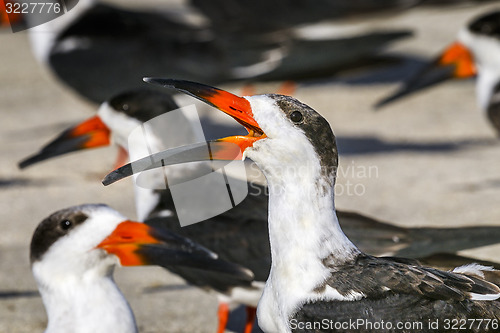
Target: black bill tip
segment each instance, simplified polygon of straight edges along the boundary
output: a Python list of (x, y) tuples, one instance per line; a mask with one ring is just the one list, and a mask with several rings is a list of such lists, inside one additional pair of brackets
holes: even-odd
[(374, 105), (374, 109), (377, 110), (391, 103), (411, 94), (422, 91), (436, 85), (453, 78), (455, 67), (450, 65), (446, 66), (438, 66), (436, 62), (432, 62), (420, 70), (409, 79), (395, 92), (389, 96), (382, 99)]
[(104, 179), (102, 181), (103, 186), (107, 186), (127, 177), (128, 177), (134, 174), (131, 162), (113, 171), (106, 175)]

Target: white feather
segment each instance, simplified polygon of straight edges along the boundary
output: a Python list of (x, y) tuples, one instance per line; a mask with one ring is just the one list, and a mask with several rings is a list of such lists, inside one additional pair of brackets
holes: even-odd
[(478, 276), (484, 279), (484, 275), (483, 271), (495, 271), (495, 269), (494, 268), (490, 266), (486, 266), (475, 263), (469, 263), (471, 264), (467, 264), (454, 268), (453, 271), (454, 273), (469, 274), (477, 275)]
[(498, 39), (493, 37), (475, 34), (464, 27), (459, 33), (458, 40), (468, 48), (472, 53), (474, 57), (474, 61), (478, 71), (478, 75), (476, 87), (477, 98), (479, 106), (484, 110), (488, 108), (495, 85), (500, 81), (500, 43)]
[[(453, 271), (455, 273), (465, 274), (469, 274), (477, 276), (484, 279), (485, 277), (483, 271), (497, 271), (493, 267), (481, 265), (476, 263), (471, 263), (454, 268)], [(470, 293), (471, 299), (474, 300), (479, 300), (483, 301), (488, 300), (495, 300), (500, 298), (500, 293), (496, 294), (484, 294)]]

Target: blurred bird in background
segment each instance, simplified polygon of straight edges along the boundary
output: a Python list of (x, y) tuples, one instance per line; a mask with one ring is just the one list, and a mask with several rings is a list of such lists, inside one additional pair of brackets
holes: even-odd
[(479, 106), (485, 113), (496, 133), (500, 136), (500, 11), (492, 11), (473, 19), (459, 32), (457, 41), (450, 46), (434, 60), (409, 79), (394, 93), (377, 103), (376, 107), (379, 108), (415, 92), (450, 79), (466, 79), (477, 75), (476, 86), (476, 95)]

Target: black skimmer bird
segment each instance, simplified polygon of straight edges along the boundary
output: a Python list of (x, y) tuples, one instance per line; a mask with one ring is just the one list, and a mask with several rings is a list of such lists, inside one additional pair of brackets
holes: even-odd
[(454, 78), (458, 79), (469, 78), (477, 75), (476, 93), (479, 106), (483, 109), (498, 135), (500, 135), (500, 11), (494, 11), (482, 15), (474, 19), (458, 33), (458, 40), (449, 47), (431, 63), (418, 72), (393, 94), (376, 105), (380, 107), (407, 95), (441, 82)]
[(55, 212), (41, 222), (33, 234), (30, 251), (31, 267), (47, 313), (48, 319), (47, 333), (77, 332), (137, 332), (134, 316), (128, 303), (113, 280), (113, 272), (116, 265), (128, 266), (151, 265), (189, 267), (200, 271), (215, 272), (242, 283), (249, 283), (253, 277), (249, 271), (239, 266), (221, 260), (213, 253), (190, 240), (165, 230), (151, 227), (143, 223), (130, 221), (118, 212), (105, 205), (88, 204), (68, 208)]
[[(249, 196), (234, 208), (220, 215), (197, 224), (181, 227), (177, 217), (170, 190), (151, 190), (136, 188), (136, 199), (138, 218), (151, 225), (158, 225), (190, 238), (212, 250), (224, 259), (236, 262), (252, 270), (257, 281), (264, 282), (268, 276), (271, 262), (268, 241), (267, 215), (268, 207), (267, 189), (255, 183), (248, 183)], [(450, 254), (466, 248), (472, 248), (497, 243), (500, 236), (500, 228), (483, 226), (464, 228), (402, 228), (352, 212), (338, 211), (339, 219), (345, 232), (363, 251), (375, 255), (404, 255), (447, 268)], [(113, 141), (125, 152), (128, 148), (127, 139), (132, 131), (143, 123), (177, 108), (170, 95), (155, 91), (138, 90), (120, 94), (101, 105), (96, 116), (65, 131), (33, 156), (20, 163), (21, 168), (72, 151), (108, 145)], [(187, 127), (187, 132), (163, 133), (147, 141), (160, 143), (164, 140), (168, 140), (168, 148), (194, 142), (198, 139)], [(250, 306), (256, 307), (261, 292), (260, 288), (254, 290), (255, 297), (246, 299), (237, 298), (238, 293), (232, 298), (221, 294), (221, 308), (226, 309), (225, 303), (240, 303)], [(174, 271), (194, 285), (199, 285), (199, 277), (187, 273)], [(152, 152), (160, 151), (166, 144), (151, 146)], [(459, 262), (468, 262), (472, 259), (455, 256)], [(193, 170), (184, 168), (182, 170), (183, 178)], [(442, 252), (448, 252), (447, 257), (437, 256)], [(244, 238), (245, 248), (237, 242)], [(235, 183), (237, 179), (231, 179), (230, 183)]]
[[(205, 160), (224, 160), (247, 157), (256, 162), (266, 176), (269, 189), (269, 207), (268, 222), (272, 261), (271, 268), (258, 309), (259, 326), (266, 332), (290, 332), (297, 329), (294, 324), (315, 324), (314, 329), (301, 327), (297, 331), (332, 332), (336, 326), (317, 327), (315, 323), (326, 319), (328, 323), (349, 322), (385, 322), (395, 326), (399, 322), (420, 322), (419, 331), (432, 331), (429, 322), (438, 321), (438, 331), (446, 331), (446, 322), (482, 319), (497, 323), (500, 319), (500, 272), (488, 267), (472, 264), (445, 271), (423, 266), (411, 259), (371, 256), (360, 251), (341, 230), (334, 206), (334, 189), (338, 156), (334, 135), (327, 121), (313, 109), (291, 97), (276, 94), (240, 97), (216, 88), (192, 82), (163, 79), (145, 79), (151, 82), (174, 88), (200, 99), (231, 116), (247, 129), (248, 134), (228, 137), (204, 143), (210, 147), (210, 154), (200, 149), (200, 144), (170, 149), (133, 162), (114, 171), (103, 180), (103, 184), (108, 184), (136, 172), (178, 163)], [(479, 325), (468, 329), (475, 332), (498, 331), (498, 326)], [(358, 329), (370, 331), (360, 323)], [(392, 327), (387, 332), (398, 331)]]
[(347, 37), (342, 28), (342, 35), (328, 39), (313, 39), (303, 38), (289, 26), (285, 29), (267, 29), (265, 34), (252, 31), (235, 35), (230, 31), (196, 25), (183, 21), (178, 12), (169, 15), (159, 10), (146, 12), (129, 10), (91, 0), (80, 0), (77, 5), (61, 17), (30, 29), (29, 33), (35, 56), (43, 64), (48, 65), (58, 78), (82, 96), (97, 103), (102, 103), (110, 97), (127, 90), (143, 87), (142, 77), (153, 74), (216, 83), (240, 80), (289, 80), (331, 75), (349, 65), (356, 66), (370, 60), (384, 47), (393, 41), (412, 35), (407, 31), (361, 31), (356, 30), (354, 36)]

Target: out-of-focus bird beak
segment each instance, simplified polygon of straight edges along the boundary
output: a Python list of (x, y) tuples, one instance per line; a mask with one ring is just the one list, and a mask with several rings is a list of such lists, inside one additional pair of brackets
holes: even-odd
[(417, 73), (405, 83), (393, 94), (383, 99), (376, 104), (374, 108), (379, 108), (406, 96), (434, 85), (454, 78), (459, 79), (468, 78), (476, 75), (477, 72), (472, 53), (461, 43), (455, 42), (446, 49), (434, 60)]
[(21, 169), (45, 160), (72, 152), (80, 150), (100, 147), (109, 145), (111, 132), (109, 128), (103, 123), (99, 116), (95, 116), (79, 124), (66, 130), (56, 138), (45, 146), (37, 153), (20, 162), (19, 166)]

